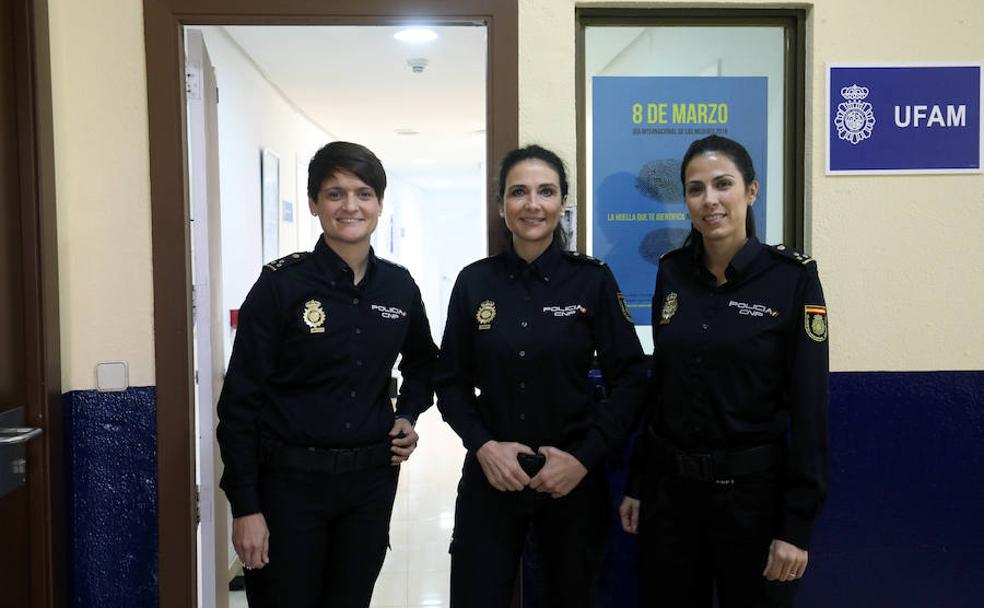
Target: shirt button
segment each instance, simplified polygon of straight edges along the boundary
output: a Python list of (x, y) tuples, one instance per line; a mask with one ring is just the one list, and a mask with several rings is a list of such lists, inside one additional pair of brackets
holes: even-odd
[(351, 429), (352, 425), (350, 422), (346, 422), (345, 424), (345, 428), (347, 429)]
[(523, 297), (523, 301), (527, 301), (526, 302), (530, 301), (530, 295), (529, 297), (528, 295)]
[(359, 298), (354, 298), (353, 301), (353, 305), (358, 305), (359, 303)]
[(522, 321), (521, 323), (521, 327), (525, 328), (529, 325), (528, 324), (526, 321)]
[(543, 278), (544, 282), (548, 282), (550, 281), (549, 277), (545, 277)]
[(526, 417), (526, 414), (524, 413), (520, 413), (519, 416), (520, 420), (521, 420), (525, 421)]
[(521, 350), (520, 352), (519, 350), (519, 356), (521, 357), (525, 357), (526, 352), (525, 350)]
[(355, 398), (357, 394), (354, 390), (350, 392), (350, 396), (351, 398)]
[(514, 279), (514, 274), (509, 274), (509, 279)]
[(526, 383), (524, 382), (520, 382), (519, 384), (519, 388), (521, 389), (525, 389), (526, 387)]
[(707, 323), (703, 323), (701, 327), (703, 328), (701, 329), (707, 330), (709, 326)]
[(356, 359), (355, 364), (357, 367), (361, 367), (363, 363), (362, 360), (357, 360)]
[(695, 362), (699, 364), (700, 363), (702, 363), (702, 357), (700, 356), (696, 356), (695, 358)]
[(357, 327), (354, 329), (356, 335), (361, 334), (361, 328)]

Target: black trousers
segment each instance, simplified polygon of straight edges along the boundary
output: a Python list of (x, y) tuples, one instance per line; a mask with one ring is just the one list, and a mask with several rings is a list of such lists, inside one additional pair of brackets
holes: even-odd
[(762, 577), (771, 541), (775, 538), (781, 515), (781, 489), (773, 476), (737, 480), (730, 484), (696, 481), (668, 475), (648, 484), (643, 490), (638, 535), (641, 605), (647, 608), (712, 608), (715, 589), (719, 608), (792, 607), (797, 582), (771, 582)]
[(528, 531), (532, 527), (540, 570), (543, 576), (541, 606), (572, 608), (593, 606), (600, 565), (606, 544), (610, 509), (603, 475), (590, 473), (569, 495), (559, 499), (528, 489), (521, 492), (501, 492), (490, 486), (475, 457), (470, 452), (465, 461), (457, 497), (454, 532), (451, 547), (451, 605), (456, 608), (509, 608), (515, 580)]
[(263, 512), (270, 532), (269, 547), (269, 563), (263, 569), (245, 571), (247, 601), (251, 608), (364, 608), (369, 606), (375, 581), (381, 569), (389, 542), (389, 526), (400, 467), (384, 465), (375, 468), (340, 474), (313, 473), (286, 469), (264, 469), (261, 473), (261, 497)]

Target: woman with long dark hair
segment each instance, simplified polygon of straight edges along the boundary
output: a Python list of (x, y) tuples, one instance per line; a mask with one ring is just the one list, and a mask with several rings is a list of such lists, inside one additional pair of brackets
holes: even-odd
[(751, 210), (760, 188), (748, 152), (734, 140), (712, 136), (693, 142), (682, 161), (681, 180), (693, 228), (684, 246), (661, 257), (653, 301), (653, 367), (647, 426), (634, 455), (629, 488), (619, 511), (624, 529), (638, 534), (643, 606), (711, 607), (715, 590), (720, 607), (791, 606), (797, 582), (806, 569), (810, 536), (825, 494), (827, 471), (828, 338), (826, 308), (814, 260), (789, 248), (765, 245), (756, 240)]
[[(605, 263), (562, 247), (557, 232), (568, 190), (564, 165), (555, 154), (537, 145), (511, 151), (502, 161), (498, 187), (499, 210), (511, 237), (506, 251), (467, 266), (459, 276), (450, 301), (437, 378), (438, 408), (468, 449), (458, 493), (452, 548), (451, 605), (463, 608), (504, 608), (510, 605), (514, 580), (529, 528), (534, 531), (543, 581), (543, 605), (570, 608), (594, 606), (595, 584), (606, 540), (609, 510), (602, 463), (618, 447), (633, 424), (645, 388), (645, 364), (634, 326), (613, 276)], [(607, 400), (600, 400), (589, 384), (589, 372), (595, 352), (608, 388)]]

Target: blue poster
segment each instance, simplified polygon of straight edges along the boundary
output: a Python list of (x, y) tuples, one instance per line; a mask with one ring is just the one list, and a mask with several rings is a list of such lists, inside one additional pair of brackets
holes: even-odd
[(981, 66), (930, 66), (828, 66), (827, 173), (923, 173), (978, 172), (981, 168)]
[(659, 256), (683, 243), (691, 227), (680, 179), (680, 160), (692, 141), (713, 134), (729, 137), (744, 145), (752, 157), (760, 187), (753, 210), (758, 235), (766, 234), (767, 77), (593, 77), (593, 142), (592, 146), (593, 238), (592, 255), (606, 261), (615, 275), (636, 325), (651, 324), (651, 302)]

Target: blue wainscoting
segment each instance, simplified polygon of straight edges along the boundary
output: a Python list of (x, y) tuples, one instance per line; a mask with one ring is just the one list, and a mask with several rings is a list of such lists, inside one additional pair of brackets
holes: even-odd
[(831, 480), (829, 496), (814, 536), (808, 575), (804, 578), (798, 606), (805, 608), (854, 607), (927, 608), (960, 608), (984, 606), (984, 393), (984, 372), (835, 373), (831, 378)]
[(72, 608), (120, 607), (133, 608), (156, 608), (158, 604), (158, 534), (156, 434), (156, 397), (154, 387), (139, 387), (120, 392), (73, 391), (63, 395), (65, 424), (70, 604)]
[[(808, 574), (803, 580), (797, 602), (799, 608), (966, 608), (984, 606), (984, 371), (964, 372), (856, 372), (831, 374), (830, 434), (831, 478), (828, 498), (812, 541)], [(637, 605), (634, 539), (621, 531), (613, 513), (611, 545), (602, 577), (599, 605), (608, 608), (625, 608)], [(537, 578), (535, 558), (524, 565), (525, 608), (538, 606), (532, 591)], [(621, 471), (610, 472), (614, 507), (624, 481)]]

